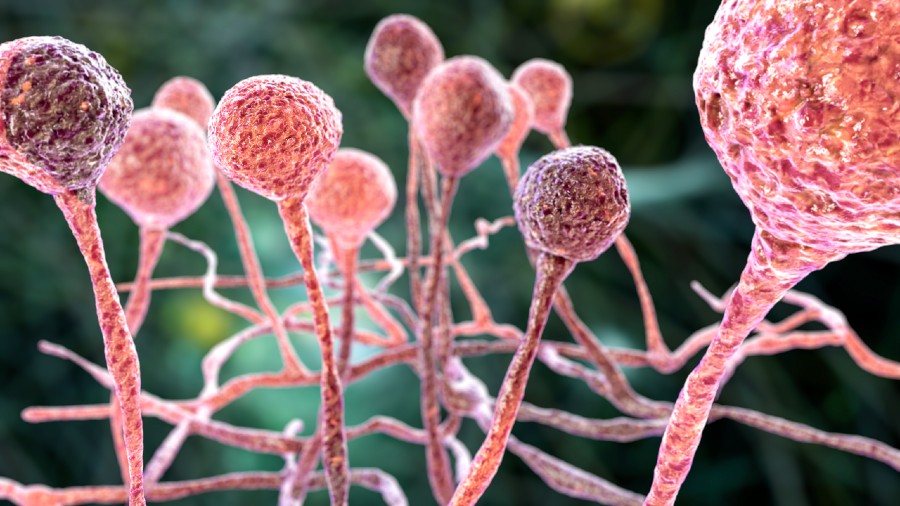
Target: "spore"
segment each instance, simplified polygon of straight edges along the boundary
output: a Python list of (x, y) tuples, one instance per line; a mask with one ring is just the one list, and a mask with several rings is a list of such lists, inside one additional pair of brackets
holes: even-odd
[(599, 147), (577, 146), (547, 154), (530, 166), (519, 183), (514, 200), (515, 215), (526, 244), (532, 248), (577, 262), (593, 260), (609, 247), (624, 229), (630, 217), (630, 209), (625, 180), (617, 162), (611, 154)]
[(356, 247), (364, 240), (366, 236), (387, 218), (394, 206), (397, 196), (396, 184), (388, 167), (381, 159), (367, 152), (351, 148), (341, 148), (336, 154), (329, 167), (316, 183), (307, 198), (306, 202), (311, 219), (323, 229), (328, 236), (347, 243), (347, 247)]
[(202, 131), (191, 119), (184, 115), (167, 109), (153, 108), (138, 111), (134, 116), (123, 146), (112, 160), (100, 181), (100, 190), (110, 199), (126, 211), (138, 225), (153, 229), (167, 229), (192, 214), (205, 200), (211, 191), (214, 181), (214, 173), (211, 160)]
[(238, 83), (223, 96), (209, 123), (209, 142), (216, 165), (226, 176), (240, 186), (273, 200), (280, 200), (290, 197), (301, 199), (306, 195), (316, 178), (326, 169), (339, 145), (342, 133), (341, 115), (330, 96), (311, 83), (297, 78), (281, 75), (265, 75), (248, 78)]
[(474, 169), (492, 153), (506, 134), (512, 124), (513, 114), (512, 104), (506, 84), (498, 72), (483, 59), (471, 56), (463, 56), (450, 59), (430, 73), (421, 87), (414, 103), (413, 123), (427, 152), (442, 174), (460, 177)]
[(73, 190), (94, 186), (111, 158), (124, 140), (133, 107), (129, 89), (117, 71), (109, 65), (101, 55), (60, 37), (30, 37), (7, 43), (16, 45), (4, 74), (0, 76), (0, 107), (6, 142), (34, 165), (48, 172), (66, 189)]
[(167, 81), (156, 91), (151, 106), (173, 110), (181, 113), (189, 117), (197, 123), (205, 133), (210, 118), (216, 106), (214, 98), (203, 83), (190, 77), (178, 76)]

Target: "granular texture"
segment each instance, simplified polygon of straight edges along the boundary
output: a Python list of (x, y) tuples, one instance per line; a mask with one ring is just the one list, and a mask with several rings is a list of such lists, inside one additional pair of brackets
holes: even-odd
[(48, 173), (66, 189), (73, 190), (94, 186), (111, 158), (124, 140), (133, 107), (129, 89), (117, 71), (109, 65), (101, 55), (61, 37), (30, 37), (3, 44), (15, 44), (16, 51), (3, 51), (5, 75), (0, 75), (0, 108), (5, 142), (32, 164)]
[(156, 92), (151, 106), (175, 110), (193, 119), (205, 133), (211, 115), (215, 107), (215, 100), (204, 84), (194, 78), (180, 76), (171, 79), (164, 83)]
[(413, 123), (427, 152), (437, 167), (444, 175), (461, 176), (478, 166), (494, 151), (508, 131), (512, 123), (513, 115), (512, 104), (506, 84), (498, 72), (486, 61), (478, 57), (464, 56), (450, 59), (430, 73), (423, 83), (414, 103)]
[(707, 32), (694, 79), (697, 103), (706, 137), (758, 227), (783, 240), (831, 252), (851, 253), (900, 242), (900, 50), (900, 4), (894, 0), (803, 0), (775, 2), (728, 0), (723, 3)]
[(326, 171), (317, 181), (306, 200), (310, 218), (330, 236), (350, 247), (358, 247), (368, 234), (384, 221), (390, 215), (397, 198), (396, 184), (390, 170), (382, 160), (369, 153), (357, 149), (345, 148), (339, 150)]
[(100, 190), (112, 201), (122, 208), (139, 226), (150, 229), (167, 229), (193, 213), (206, 199), (211, 192), (214, 181), (214, 173), (211, 160), (202, 130), (187, 116), (167, 109), (153, 108), (141, 110), (135, 113), (124, 143), (110, 163), (99, 184)]
[(511, 80), (527, 92), (534, 105), (533, 127), (540, 132), (547, 134), (555, 133), (564, 129), (572, 96), (572, 80), (566, 69), (556, 62), (543, 59), (531, 59), (519, 66), (514, 72)]
[(630, 208), (624, 176), (615, 158), (604, 149), (588, 146), (577, 146), (549, 153), (532, 164), (521, 179), (515, 193), (514, 202), (515, 217), (527, 245), (532, 248), (577, 262), (593, 260), (606, 250), (626, 227), (630, 216)]
[(281, 200), (288, 197), (304, 198), (315, 180), (329, 164), (339, 145), (342, 133), (341, 115), (334, 105), (332, 98), (311, 83), (297, 78), (281, 75), (265, 75), (248, 78), (238, 83), (225, 93), (212, 116), (209, 125), (209, 144), (217, 167), (230, 179), (240, 186), (273, 200)]
[(534, 116), (534, 106), (526, 92), (519, 86), (513, 83), (509, 83), (508, 88), (513, 107), (514, 114), (512, 123), (506, 135), (497, 148), (497, 153), (502, 156), (512, 157), (517, 155), (523, 143), (529, 132)]
[(444, 60), (444, 51), (438, 39), (429, 27), (419, 19), (408, 15), (399, 14), (386, 17), (377, 24), (367, 44), (364, 61), (365, 71), (374, 84), (386, 95), (392, 99), (406, 116), (409, 116), (416, 93), (427, 74)]

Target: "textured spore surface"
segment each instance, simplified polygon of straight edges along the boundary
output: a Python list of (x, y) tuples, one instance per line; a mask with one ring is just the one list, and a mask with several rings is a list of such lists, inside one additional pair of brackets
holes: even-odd
[(537, 250), (578, 262), (593, 260), (606, 250), (626, 227), (630, 216), (630, 208), (625, 180), (616, 159), (604, 149), (590, 146), (578, 146), (552, 152), (539, 159), (529, 167), (517, 187), (514, 200), (515, 218), (527, 245)]
[(191, 214), (205, 201), (211, 191), (214, 181), (214, 173), (211, 160), (202, 131), (191, 119), (179, 113), (164, 109), (154, 108), (138, 111), (134, 116), (124, 143), (118, 153), (114, 156), (100, 182), (100, 190), (110, 199), (126, 211), (139, 226), (154, 229), (163, 229), (171, 227)]
[(415, 99), (413, 122), (426, 150), (441, 172), (446, 175), (461, 176), (475, 168), (494, 151), (508, 131), (512, 123), (513, 115), (512, 104), (506, 84), (498, 72), (486, 61), (478, 57), (464, 56), (449, 59), (428, 75)]
[(777, 238), (826, 251), (848, 253), (872, 249), (882, 245), (900, 242), (900, 40), (900, 3), (893, 0), (759, 2), (744, 0), (727, 0), (722, 4), (707, 32), (694, 79), (697, 103), (705, 135), (759, 227)]
[(31, 37), (19, 41), (19, 51), (13, 55), (5, 75), (0, 82), (3, 86), (0, 102), (6, 142), (34, 165), (48, 172), (67, 189), (74, 190), (94, 186), (108, 162), (124, 140), (133, 107), (129, 89), (117, 71), (100, 55), (80, 45), (59, 37)]
[(205, 133), (210, 118), (215, 108), (215, 100), (204, 84), (197, 80), (189, 77), (180, 76), (171, 79), (164, 83), (156, 92), (152, 102), (152, 106), (169, 109), (180, 112), (194, 120)]
[(408, 15), (398, 14), (382, 19), (375, 28), (366, 48), (364, 64), (367, 75), (380, 90), (394, 101), (404, 114), (409, 115), (416, 93), (427, 74), (444, 60), (444, 50), (436, 36), (427, 25), (417, 18)]
[(541, 59), (532, 59), (517, 67), (512, 77), (512, 81), (526, 91), (534, 104), (534, 112), (533, 127), (540, 132), (547, 134), (555, 133), (564, 129), (572, 96), (572, 78), (561, 64), (547, 60)]
[(306, 201), (310, 218), (328, 234), (349, 246), (357, 246), (364, 240), (366, 235), (373, 230), (387, 218), (393, 209), (397, 196), (396, 184), (390, 170), (382, 160), (371, 154), (357, 149), (343, 148), (338, 151), (328, 168), (313, 187)]
[(330, 96), (311, 83), (297, 78), (280, 75), (265, 75), (248, 78), (238, 83), (223, 96), (210, 121), (208, 134), (210, 147), (217, 167), (230, 179), (240, 186), (273, 200), (281, 200), (288, 197), (304, 198), (315, 180), (329, 164), (339, 145), (342, 133), (341, 115)]

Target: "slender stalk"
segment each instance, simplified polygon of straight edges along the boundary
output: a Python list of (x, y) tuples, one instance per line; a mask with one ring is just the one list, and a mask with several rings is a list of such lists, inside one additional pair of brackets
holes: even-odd
[(729, 362), (747, 336), (784, 295), (810, 272), (823, 266), (835, 257), (824, 259), (825, 255), (801, 246), (780, 241), (764, 232), (757, 231), (754, 236), (748, 261), (734, 292), (728, 300), (722, 322), (715, 337), (698, 365), (688, 377), (676, 402), (661, 444), (652, 485), (644, 504), (648, 506), (674, 505), (675, 498), (689, 471), (720, 384), (727, 372)]
[(557, 131), (551, 132), (548, 136), (556, 149), (563, 149), (571, 147), (571, 142), (564, 128), (561, 128)]
[[(290, 500), (285, 503), (289, 505), (301, 505), (305, 503), (306, 496), (310, 489), (305, 485), (307, 477), (312, 474), (318, 461), (322, 446), (322, 433), (323, 421), (322, 412), (320, 411), (316, 430), (300, 453), (292, 474), (285, 478), (285, 486), (289, 486), (292, 490)], [(278, 506), (283, 506), (280, 502)]]
[[(149, 285), (154, 271), (162, 252), (165, 243), (166, 231), (141, 227), (140, 232), (139, 260), (133, 288), (124, 308), (127, 323), (132, 336), (136, 337), (145, 319), (149, 306), (152, 292)], [(122, 417), (115, 412), (120, 409), (114, 393), (110, 397), (110, 403), (113, 409), (113, 414), (110, 418), (110, 424), (113, 441), (113, 445), (124, 483), (128, 483), (128, 462), (124, 443)]]
[(130, 480), (129, 462), (124, 437), (124, 427), (122, 417), (122, 410), (114, 391), (110, 393), (110, 415), (109, 419), (114, 451), (118, 465), (121, 479), (123, 484), (128, 484)]
[(439, 504), (446, 504), (452, 494), (453, 484), (449, 458), (444, 448), (439, 430), (440, 414), (438, 375), (437, 366), (439, 357), (434, 337), (434, 326), (437, 314), (437, 304), (444, 264), (444, 232), (449, 222), (449, 216), (459, 179), (452, 177), (446, 177), (443, 182), (441, 205), (432, 227), (430, 248), (433, 264), (429, 270), (424, 293), (425, 299), (422, 309), (421, 320), (419, 361), (421, 369), (421, 409), (424, 426), (428, 435), (428, 442), (426, 452), (429, 479), (433, 493)]
[(132, 335), (136, 337), (140, 330), (147, 314), (152, 293), (149, 284), (164, 247), (166, 238), (166, 231), (159, 229), (149, 229), (140, 227), (140, 248), (138, 266), (133, 288), (124, 308), (127, 323)]
[(648, 357), (653, 367), (658, 370), (664, 369), (671, 354), (670, 350), (663, 339), (659, 326), (652, 297), (641, 270), (638, 258), (631, 243), (623, 232), (616, 240), (615, 245), (620, 256), (631, 274), (635, 284), (641, 306), (644, 323)]
[(329, 491), (333, 505), (342, 505), (347, 504), (349, 489), (348, 473), (349, 467), (347, 455), (344, 420), (344, 406), (340, 374), (335, 361), (333, 339), (326, 301), (315, 270), (314, 262), (312, 233), (307, 212), (302, 200), (289, 198), (278, 202), (279, 210), (292, 248), (304, 271), (304, 279), (309, 300), (313, 309), (313, 318), (322, 355), (321, 390), (322, 399), (323, 429), (322, 437), (324, 470), (329, 484)]
[(336, 241), (331, 241), (337, 258), (340, 263), (344, 281), (344, 288), (341, 318), (341, 347), (338, 358), (338, 368), (343, 381), (349, 364), (352, 347), (355, 326), (354, 313), (355, 290), (357, 283), (355, 270), (358, 261), (359, 247), (348, 247), (338, 245)]
[(89, 192), (63, 192), (53, 197), (61, 210), (75, 238), (88, 266), (93, 287), (99, 324), (103, 335), (106, 361), (114, 383), (114, 391), (121, 407), (124, 439), (129, 471), (129, 505), (140, 506), (145, 504), (143, 480), (143, 427), (140, 404), (141, 379), (138, 355), (126, 321), (124, 312), (106, 263), (104, 248), (95, 213), (95, 190), (90, 188)]
[[(331, 240), (331, 246), (336, 260), (341, 267), (345, 283), (341, 319), (341, 348), (339, 353), (337, 366), (341, 379), (341, 386), (347, 382), (347, 375), (354, 333), (354, 288), (357, 283), (355, 268), (358, 257), (358, 247), (342, 247), (337, 241)], [(288, 504), (303, 504), (308, 489), (305, 485), (294, 488), (293, 484), (305, 482), (307, 476), (312, 473), (318, 460), (322, 445), (322, 430), (324, 418), (324, 408), (319, 417), (320, 419), (315, 432), (304, 449), (300, 454), (292, 473), (285, 482), (291, 485), (294, 496)]]
[(501, 155), (499, 156), (511, 195), (514, 195), (520, 176), (520, 163), (517, 155), (513, 155), (509, 156), (505, 155)]
[(420, 152), (414, 129), (410, 123), (408, 136), (409, 152), (408, 170), (406, 184), (406, 216), (407, 238), (408, 273), (410, 281), (410, 291), (414, 309), (418, 308), (421, 297), (421, 283), (419, 269), (419, 258), (421, 254), (421, 226), (418, 201), (418, 176), (420, 169), (419, 156)]
[(545, 326), (557, 290), (574, 267), (574, 263), (569, 260), (549, 254), (539, 254), (537, 261), (535, 284), (525, 337), (513, 357), (495, 404), (494, 417), (485, 440), (475, 456), (468, 474), (457, 488), (449, 504), (455, 506), (474, 505), (487, 488), (500, 466), (513, 425), (523, 398), (531, 367), (537, 354), (541, 335)]

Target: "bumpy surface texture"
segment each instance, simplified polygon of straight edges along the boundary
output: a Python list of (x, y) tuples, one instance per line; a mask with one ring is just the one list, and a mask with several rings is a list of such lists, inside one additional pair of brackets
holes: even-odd
[(315, 180), (329, 164), (339, 145), (342, 133), (341, 115), (334, 105), (332, 98), (310, 82), (284, 75), (265, 75), (248, 78), (238, 83), (224, 94), (208, 125), (209, 144), (217, 167), (230, 179), (240, 186), (273, 200), (281, 200), (288, 197), (304, 198)]
[(152, 108), (135, 113), (123, 146), (113, 158), (100, 181), (100, 190), (111, 200), (122, 208), (140, 226), (152, 229), (167, 229), (192, 214), (205, 200), (211, 191), (214, 181), (214, 173), (211, 160), (202, 131), (191, 119), (179, 113), (164, 109)]
[(588, 146), (578, 146), (548, 153), (530, 166), (519, 183), (514, 198), (514, 208), (516, 220), (527, 245), (532, 248), (578, 262), (593, 260), (606, 250), (626, 227), (630, 216), (630, 208), (624, 176), (615, 158), (602, 148)]
[(80, 45), (59, 37), (29, 37), (6, 44), (15, 44), (16, 51), (4, 51), (6, 73), (0, 77), (0, 108), (2, 112), (3, 140), (31, 164), (47, 172), (66, 189), (73, 190), (94, 186), (111, 158), (124, 140), (133, 107), (129, 89), (117, 71), (108, 64), (102, 56)]
[(180, 76), (171, 79), (163, 84), (154, 95), (152, 106), (174, 110), (179, 112), (193, 119), (205, 133), (210, 118), (215, 108), (215, 101), (211, 94), (204, 84), (193, 78)]
[(894, 0), (760, 2), (744, 0), (725, 0), (707, 31), (694, 80), (697, 103), (706, 137), (752, 215), (757, 226), (780, 239), (832, 252), (852, 253), (900, 241), (900, 47), (900, 4)]
[(328, 234), (347, 246), (358, 247), (368, 234), (388, 217), (394, 206), (397, 196), (396, 184), (390, 170), (384, 162), (373, 155), (357, 149), (346, 148), (338, 150), (329, 167), (312, 188), (306, 202), (310, 218)]
[(513, 83), (509, 83), (508, 89), (512, 103), (514, 114), (512, 123), (506, 135), (497, 148), (497, 153), (503, 156), (516, 156), (529, 132), (534, 118), (534, 106), (526, 92), (519, 86)]
[(469, 56), (451, 58), (428, 75), (415, 99), (414, 106), (413, 123), (427, 152), (440, 171), (446, 175), (461, 176), (475, 168), (494, 151), (508, 131), (512, 123), (513, 115), (512, 104), (506, 84), (498, 72), (482, 58)]
[(572, 79), (564, 67), (557, 63), (542, 59), (532, 59), (522, 64), (513, 72), (512, 81), (526, 91), (534, 104), (534, 114), (533, 127), (542, 133), (549, 134), (561, 131), (565, 125), (572, 96)]
[(374, 84), (386, 95), (392, 99), (406, 116), (410, 115), (413, 100), (419, 87), (429, 72), (444, 60), (444, 51), (438, 39), (428, 26), (417, 18), (407, 15), (393, 15), (381, 20), (375, 28), (366, 48), (365, 57), (365, 71)]

